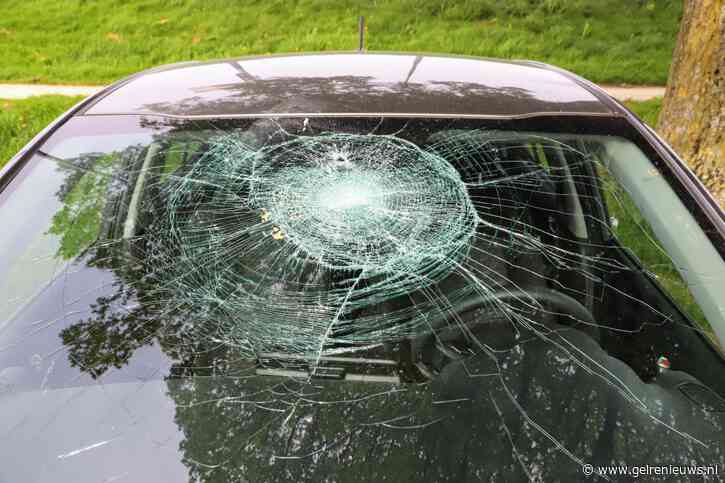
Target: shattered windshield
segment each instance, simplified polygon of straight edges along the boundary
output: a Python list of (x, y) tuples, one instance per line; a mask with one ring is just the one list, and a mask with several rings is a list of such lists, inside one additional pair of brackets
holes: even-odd
[(129, 116), (74, 118), (37, 150), (0, 198), (0, 395), (0, 453), (14, 456), (0, 468), (0, 481), (184, 481), (540, 481), (581, 479), (583, 465), (723, 465), (725, 458), (725, 382), (720, 341), (725, 334), (723, 245), (701, 223), (660, 170), (657, 155), (622, 122), (549, 119), (510, 121), (308, 118), (184, 121)]

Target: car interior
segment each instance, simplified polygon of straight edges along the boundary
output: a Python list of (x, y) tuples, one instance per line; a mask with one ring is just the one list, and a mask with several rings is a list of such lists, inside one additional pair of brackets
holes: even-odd
[[(335, 345), (334, 338), (347, 339), (358, 329), (351, 323), (333, 335), (330, 355), (301, 354), (291, 346), (268, 344), (257, 353), (258, 374), (335, 379), (421, 382), (432, 378), (451, 362), (481, 350), (509, 350), (523, 339), (562, 329), (580, 331), (595, 340), (606, 353), (625, 362), (646, 382), (663, 377), (656, 360), (665, 353), (680, 371), (706, 383), (703, 392), (725, 394), (725, 387), (718, 376), (720, 352), (703, 333), (700, 323), (682, 309), (658, 282), (657, 278), (615, 234), (610, 204), (633, 211), (639, 209), (616, 184), (609, 169), (607, 144), (595, 136), (588, 137), (534, 132), (479, 131), (474, 134), (440, 130), (414, 140), (423, 150), (443, 155), (462, 177), (481, 220), (467, 256), (469, 266), (486, 267), (484, 275), (491, 290), (485, 297), (460, 273), (451, 273), (438, 283), (437, 290), (450, 296), (451, 307), (431, 307), (423, 290), (406, 293), (344, 315), (349, 319), (377, 317), (377, 329), (392, 323), (384, 315), (417, 305), (431, 309), (425, 328), (399, 338), (384, 337), (381, 343), (350, 348), (348, 341)], [(152, 143), (122, 166), (128, 188), (117, 191), (115, 200), (107, 204), (106, 240), (121, 241), (133, 258), (143, 259), (154, 218), (167, 209), (166, 183), (189, 178), (191, 167), (209, 161), (207, 154), (219, 133), (213, 130), (206, 132), (181, 133)], [(323, 282), (332, 288), (349, 283), (350, 274), (329, 272)], [(269, 132), (269, 125), (260, 130), (276, 143), (289, 133)], [(260, 133), (246, 130), (239, 137), (264, 138)], [(521, 324), (511, 312), (535, 322)], [(250, 222), (241, 216), (235, 223)], [(241, 257), (239, 263), (255, 263)], [(194, 207), (206, 202), (199, 197)], [(308, 276), (304, 269), (297, 276)]]

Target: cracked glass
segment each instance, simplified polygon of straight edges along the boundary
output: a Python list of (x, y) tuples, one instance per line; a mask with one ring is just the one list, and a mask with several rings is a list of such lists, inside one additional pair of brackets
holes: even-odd
[(73, 118), (32, 154), (0, 196), (0, 450), (0, 481), (518, 481), (578, 480), (584, 464), (724, 464), (725, 382), (720, 341), (725, 332), (723, 244), (678, 194), (655, 152), (623, 120), (547, 118), (512, 121), (361, 118), (293, 118), (199, 121), (123, 116)]

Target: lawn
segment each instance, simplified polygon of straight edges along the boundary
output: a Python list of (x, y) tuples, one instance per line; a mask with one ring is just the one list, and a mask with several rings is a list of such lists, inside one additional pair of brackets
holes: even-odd
[(83, 98), (77, 97), (53, 96), (42, 96), (21, 100), (6, 100), (0, 99), (0, 168), (33, 137), (53, 120), (63, 112)]
[(296, 51), (351, 50), (357, 47), (357, 15), (368, 17), (368, 49), (375, 50), (445, 52), (505, 58), (527, 58), (556, 64), (600, 83), (665, 84), (679, 25), (681, 0), (378, 0), (363, 3), (351, 0), (252, 0), (241, 3), (218, 0), (94, 0), (3, 0), (0, 18), (0, 80), (19, 82), (77, 83), (107, 83), (147, 67), (177, 61)]
[(659, 114), (662, 107), (662, 98), (655, 98), (647, 101), (626, 101), (625, 105), (647, 124), (652, 127), (656, 127)]

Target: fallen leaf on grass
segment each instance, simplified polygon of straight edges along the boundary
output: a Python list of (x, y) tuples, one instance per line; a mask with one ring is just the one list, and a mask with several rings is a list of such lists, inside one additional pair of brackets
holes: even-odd
[(113, 32), (109, 32), (105, 35), (107, 39), (116, 43), (120, 43), (123, 39), (121, 35), (117, 33)]

